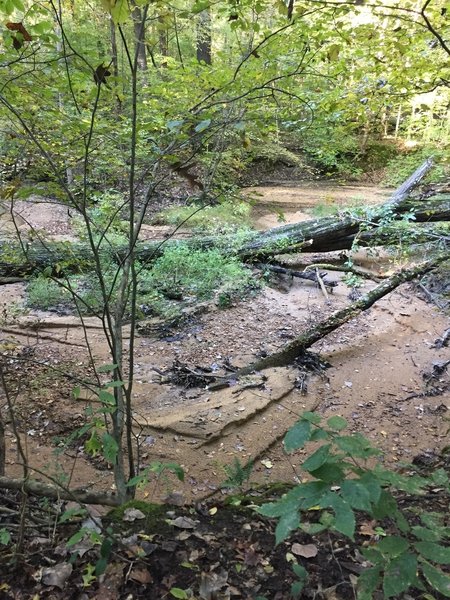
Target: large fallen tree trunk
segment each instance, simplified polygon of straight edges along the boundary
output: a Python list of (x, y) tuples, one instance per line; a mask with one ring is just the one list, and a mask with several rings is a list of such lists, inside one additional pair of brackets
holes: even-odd
[(351, 304), (328, 317), (286, 345), (282, 349), (238, 370), (232, 377), (240, 376), (272, 367), (285, 366), (291, 363), (306, 350), (315, 343), (340, 327), (347, 322), (368, 309), (377, 301), (405, 282), (410, 281), (427, 273), (446, 260), (450, 260), (449, 254), (445, 253), (411, 268), (399, 271), (384, 281), (375, 288)]
[[(236, 238), (198, 237), (187, 241), (170, 239), (158, 242), (139, 242), (136, 248), (136, 258), (143, 262), (149, 262), (161, 255), (165, 248), (187, 243), (192, 249), (210, 249), (220, 244), (220, 248), (229, 247), (229, 252), (247, 261), (259, 261), (277, 254), (305, 251), (312, 252), (323, 252), (350, 248), (365, 218), (351, 215), (339, 215), (278, 227), (255, 235), (250, 239), (236, 246)], [(33, 243), (20, 245), (9, 242), (0, 242), (0, 276), (21, 276), (25, 274), (49, 268), (56, 274), (63, 272), (84, 271), (93, 267), (93, 251), (85, 244), (78, 244), (33, 241)], [(373, 229), (390, 213), (401, 219), (405, 213), (412, 212), (415, 222), (450, 221), (450, 194), (440, 194), (426, 200), (414, 201), (410, 199), (410, 193), (431, 167), (431, 161), (427, 160), (371, 217), (370, 222)], [(99, 251), (119, 263), (125, 259), (127, 250), (120, 248), (99, 249)]]
[(90, 492), (85, 490), (70, 490), (36, 480), (32, 479), (15, 479), (4, 476), (0, 476), (0, 489), (5, 489), (23, 491), (30, 494), (42, 497), (51, 498), (58, 500), (63, 499), (78, 502), (85, 504), (99, 504), (107, 506), (119, 506), (120, 502), (116, 496), (110, 494)]

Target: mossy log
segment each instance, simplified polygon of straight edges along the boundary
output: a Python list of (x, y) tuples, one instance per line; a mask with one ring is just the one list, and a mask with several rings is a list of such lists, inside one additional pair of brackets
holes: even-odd
[[(242, 260), (251, 262), (264, 260), (278, 254), (284, 254), (298, 252), (325, 252), (350, 248), (360, 229), (363, 219), (350, 214), (345, 214), (311, 220), (279, 227), (260, 233), (255, 233), (251, 239), (238, 244), (235, 236), (217, 238), (212, 236), (198, 237), (187, 240), (169, 239), (157, 242), (140, 242), (136, 245), (135, 254), (137, 260), (149, 263), (161, 255), (166, 248), (187, 244), (191, 249), (229, 248), (228, 252), (238, 256)], [(0, 242), (0, 277), (21, 276), (51, 268), (53, 274), (88, 271), (93, 268), (93, 251), (88, 244), (77, 244), (65, 242), (37, 241), (20, 244), (8, 242)], [(409, 184), (407, 190), (404, 183), (371, 217), (372, 231), (377, 230), (377, 225), (389, 211), (400, 219), (406, 213), (412, 213), (416, 222), (450, 221), (450, 194), (439, 194), (425, 200), (411, 200), (408, 195), (411, 191), (411, 185), (418, 183), (418, 175), (408, 178)], [(100, 248), (99, 253), (119, 264), (127, 257), (128, 248)], [(431, 168), (427, 160), (418, 171), (423, 178), (425, 168)], [(370, 242), (371, 232), (365, 232), (362, 241)]]
[(344, 308), (339, 310), (287, 344), (282, 349), (238, 370), (233, 377), (246, 375), (253, 372), (269, 368), (289, 365), (306, 350), (315, 343), (371, 307), (376, 302), (395, 289), (401, 284), (410, 281), (427, 273), (446, 260), (450, 260), (450, 256), (446, 253), (410, 268), (401, 270), (385, 280), (372, 290)]
[(98, 493), (79, 489), (71, 490), (32, 479), (15, 479), (4, 476), (0, 476), (0, 489), (5, 489), (23, 491), (32, 495), (60, 500), (61, 499), (74, 501), (86, 504), (97, 504), (116, 507), (120, 505), (118, 497), (114, 495), (105, 493)]

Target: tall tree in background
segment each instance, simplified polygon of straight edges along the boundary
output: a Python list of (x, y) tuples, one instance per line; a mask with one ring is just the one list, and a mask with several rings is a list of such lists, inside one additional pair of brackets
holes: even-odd
[(197, 27), (197, 35), (196, 54), (198, 62), (208, 64), (206, 65), (211, 65), (212, 61), (211, 49), (212, 45), (211, 16), (211, 10), (209, 6), (199, 13)]

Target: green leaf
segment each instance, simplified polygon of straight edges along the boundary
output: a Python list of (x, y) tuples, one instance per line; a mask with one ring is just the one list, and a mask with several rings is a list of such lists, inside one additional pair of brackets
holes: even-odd
[(295, 599), (301, 598), (301, 594), (305, 584), (306, 583), (302, 581), (298, 581), (291, 584), (290, 596)]
[(304, 444), (310, 439), (311, 430), (311, 426), (310, 422), (304, 420), (300, 420), (288, 431), (284, 439), (284, 446), (286, 451), (291, 452), (303, 448)]
[(110, 433), (105, 432), (102, 439), (102, 452), (105, 460), (113, 465), (116, 461), (119, 449), (118, 444), (114, 437), (109, 434)]
[(185, 600), (183, 599), (188, 599), (189, 597), (186, 591), (180, 588), (171, 588), (170, 590), (170, 594), (175, 598)]
[(382, 554), (390, 558), (395, 558), (406, 552), (409, 547), (408, 542), (403, 537), (397, 536), (388, 536), (380, 540), (376, 547), (382, 552)]
[(341, 466), (330, 462), (331, 463), (326, 463), (317, 469), (311, 472), (312, 475), (319, 480), (329, 483), (336, 483), (341, 481), (345, 478), (345, 473)]
[(323, 507), (328, 506), (334, 510), (335, 516), (334, 529), (342, 533), (351, 539), (353, 539), (355, 530), (355, 515), (349, 504), (337, 494), (331, 491), (324, 499)]
[(5, 545), (5, 546), (9, 544), (11, 540), (11, 536), (9, 531), (5, 528), (1, 528), (0, 531), (0, 545)]
[(441, 564), (450, 564), (450, 548), (441, 545), (437, 543), (426, 541), (414, 543), (414, 546), (419, 553), (425, 558), (434, 562)]
[(104, 384), (104, 387), (107, 388), (117, 388), (122, 387), (124, 386), (124, 382), (120, 380), (115, 380), (117, 381), (111, 381)]
[(114, 371), (117, 367), (119, 365), (115, 364), (105, 364), (98, 368), (97, 367), (97, 372), (100, 373), (105, 373)]
[(98, 452), (100, 452), (102, 448), (102, 444), (97, 433), (94, 429), (91, 433), (91, 437), (85, 442), (84, 446), (87, 453), (93, 455), (91, 456), (96, 456)]
[(72, 396), (73, 394), (74, 399), (78, 399), (79, 398), (81, 393), (81, 389), (80, 386), (75, 386), (72, 391)]
[(356, 458), (368, 458), (374, 456), (380, 455), (381, 451), (372, 447), (369, 441), (365, 437), (358, 433), (348, 436), (340, 436), (335, 439), (336, 446), (348, 454)]
[(440, 593), (444, 596), (450, 598), (450, 579), (449, 575), (445, 574), (439, 569), (433, 566), (425, 561), (421, 561), (421, 567), (424, 575), (426, 579), (432, 588)]
[(25, 8), (23, 3), (22, 0), (12, 0), (12, 2), (15, 8), (20, 11), (23, 12), (25, 11)]
[(439, 531), (429, 529), (425, 527), (419, 526), (413, 526), (411, 530), (414, 535), (421, 540), (429, 542), (436, 542), (441, 540), (442, 536)]
[(295, 530), (299, 527), (300, 521), (298, 513), (296, 511), (292, 511), (282, 516), (279, 521), (277, 525), (275, 530), (276, 542), (277, 545), (289, 536), (291, 532)]
[(340, 431), (346, 428), (347, 426), (347, 421), (343, 418), (339, 416), (333, 416), (327, 420), (327, 423), (330, 428), (335, 431)]
[(111, 9), (111, 15), (114, 22), (117, 25), (126, 23), (130, 15), (130, 9), (128, 4), (128, 0), (116, 0), (115, 5)]
[(399, 556), (389, 563), (384, 573), (383, 584), (383, 590), (386, 598), (397, 596), (409, 588), (416, 578), (417, 564), (417, 559), (413, 554), (406, 553)]
[(81, 529), (71, 536), (67, 542), (66, 541), (66, 545), (68, 548), (76, 544), (82, 540), (87, 532), (86, 528), (81, 528)]
[(306, 420), (313, 424), (318, 425), (321, 421), (322, 419), (320, 415), (314, 412), (307, 411), (302, 414), (302, 420)]
[(398, 512), (398, 509), (396, 501), (392, 495), (387, 491), (382, 489), (380, 495), (378, 502), (373, 506), (373, 516), (377, 519), (381, 519), (388, 516), (391, 516), (397, 512)]
[(112, 393), (105, 390), (100, 390), (98, 393), (99, 400), (103, 403), (109, 406), (115, 406), (116, 404), (116, 400), (113, 394)]
[(317, 450), (302, 464), (302, 468), (306, 471), (311, 472), (317, 469), (323, 465), (327, 461), (330, 452), (331, 444), (324, 444)]
[(371, 495), (368, 489), (361, 482), (354, 480), (347, 480), (342, 483), (341, 488), (341, 496), (354, 508), (368, 512), (371, 512)]
[(211, 119), (206, 119), (197, 124), (195, 128), (195, 132), (200, 133), (207, 129), (211, 123)]
[(306, 581), (308, 577), (308, 574), (306, 570), (302, 565), (298, 564), (294, 564), (292, 568), (296, 576), (300, 579)]
[(374, 567), (365, 569), (361, 574), (358, 579), (357, 586), (358, 590), (358, 594), (357, 596), (358, 600), (372, 600), (374, 591), (375, 591), (381, 582), (381, 571), (380, 567), (376, 566)]
[(174, 131), (179, 132), (185, 121), (181, 120), (172, 120), (167, 122), (166, 126), (169, 130), (170, 131)]

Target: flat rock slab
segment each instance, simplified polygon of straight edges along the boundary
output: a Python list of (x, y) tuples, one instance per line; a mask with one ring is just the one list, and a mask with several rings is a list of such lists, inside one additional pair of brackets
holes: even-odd
[[(222, 435), (227, 427), (244, 423), (254, 416), (267, 408), (271, 403), (279, 401), (290, 393), (295, 386), (295, 378), (293, 372), (287, 368), (267, 369), (265, 378), (258, 375), (242, 378), (237, 385), (215, 392), (205, 390), (199, 401), (188, 406), (177, 406), (156, 415), (142, 416), (135, 418), (138, 425), (158, 430), (171, 431), (181, 435), (202, 439), (213, 439)], [(138, 385), (135, 392), (139, 391)]]

